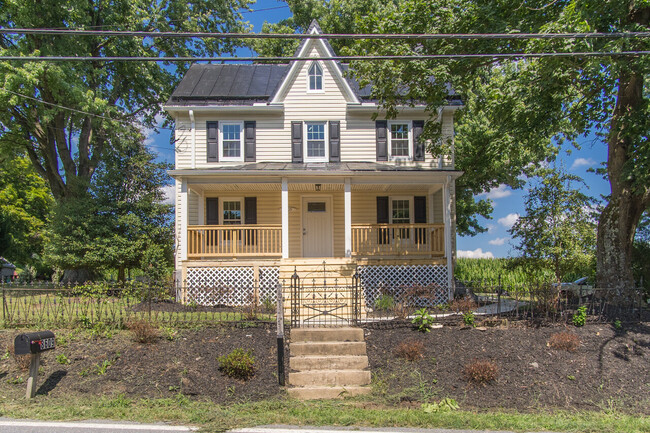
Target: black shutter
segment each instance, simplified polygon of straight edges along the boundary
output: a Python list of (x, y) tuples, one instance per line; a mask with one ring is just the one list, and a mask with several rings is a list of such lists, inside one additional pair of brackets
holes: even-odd
[[(244, 197), (244, 209), (245, 223), (246, 225), (253, 224), (257, 224), (257, 197)], [(246, 245), (256, 245), (256, 232), (253, 228), (249, 230), (245, 230), (245, 237)]]
[(292, 153), (292, 162), (297, 163), (303, 162), (303, 157), (302, 153), (303, 149), (302, 136), (302, 122), (298, 121), (292, 121), (291, 126)]
[(218, 122), (214, 121), (206, 122), (207, 148), (207, 162), (218, 162)]
[(340, 121), (329, 121), (329, 162), (340, 162)]
[[(385, 224), (389, 223), (389, 197), (385, 196), (377, 196), (377, 224)], [(379, 228), (378, 239), (378, 244), (388, 244), (390, 239), (389, 234), (389, 229), (385, 228)]]
[(206, 225), (219, 225), (218, 202), (218, 198), (205, 198), (206, 212)]
[(256, 121), (244, 121), (244, 162), (256, 162)]
[(413, 132), (412, 130), (413, 140), (413, 149), (414, 161), (425, 161), (425, 147), (424, 142), (420, 141), (420, 137), (423, 131), (424, 125), (424, 120), (414, 120), (412, 123)]
[(388, 150), (387, 127), (387, 120), (376, 120), (376, 161), (388, 161)]
[[(426, 196), (414, 196), (414, 223), (426, 223)], [(415, 228), (415, 241), (418, 245), (426, 242), (427, 232), (425, 228)]]

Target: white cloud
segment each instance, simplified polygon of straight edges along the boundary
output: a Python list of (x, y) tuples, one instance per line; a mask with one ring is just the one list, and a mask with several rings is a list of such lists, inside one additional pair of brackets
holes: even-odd
[(161, 202), (164, 204), (168, 204), (175, 205), (176, 195), (176, 190), (175, 185), (167, 185), (162, 187), (162, 189), (164, 193), (165, 199)]
[(486, 226), (488, 234), (489, 233), (491, 233), (495, 231), (497, 227), (493, 224), (487, 224)]
[(596, 164), (596, 161), (591, 158), (577, 158), (572, 164), (570, 169), (572, 170), (580, 167), (587, 166), (592, 166)]
[[(144, 145), (149, 146), (154, 143), (155, 139), (159, 132), (155, 128), (147, 128), (140, 126), (140, 130), (144, 137)], [(154, 124), (158, 127), (162, 126), (163, 122), (165, 119), (164, 115), (159, 113), (154, 118)]]
[(483, 252), (482, 248), (476, 248), (478, 249), (472, 251), (470, 250), (458, 250), (456, 255), (460, 258), (494, 258), (494, 257), (493, 253), (488, 251), (484, 252)]
[(504, 245), (508, 238), (504, 237), (500, 237), (502, 238), (496, 238), (489, 241), (488, 243), (491, 245), (499, 246)]
[(511, 195), (513, 191), (509, 189), (507, 185), (503, 184), (502, 184), (495, 188), (491, 189), (490, 191), (484, 194), (487, 198), (492, 199), (498, 199), (507, 197)]
[(502, 218), (498, 219), (498, 223), (502, 225), (507, 228), (511, 228), (517, 221), (519, 219), (520, 215), (516, 213), (511, 213), (506, 216)]

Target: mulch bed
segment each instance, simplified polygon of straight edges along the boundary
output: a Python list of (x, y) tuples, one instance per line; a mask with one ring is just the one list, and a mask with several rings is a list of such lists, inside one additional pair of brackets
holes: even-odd
[[(410, 327), (365, 330), (376, 400), (400, 405), (419, 407), (422, 402), (451, 397), (458, 401), (462, 408), (483, 410), (501, 408), (525, 411), (554, 408), (597, 410), (612, 408), (650, 416), (650, 324), (626, 324), (620, 332), (607, 324), (588, 324), (581, 328), (558, 326), (531, 327), (520, 325), (480, 329), (448, 326), (422, 334)], [(178, 330), (172, 342), (162, 337), (152, 344), (136, 343), (129, 331), (115, 332), (111, 338), (91, 336), (88, 331), (55, 331), (60, 337), (57, 349), (43, 356), (43, 371), (39, 378), (39, 394), (53, 397), (70, 394), (114, 397), (122, 393), (128, 398), (174, 398), (180, 394), (226, 404), (284, 395), (284, 390), (277, 385), (276, 336), (274, 327), (256, 327), (238, 328), (223, 326), (215, 328)], [(21, 369), (11, 356), (2, 356), (19, 330), (0, 330), (0, 395), (10, 398), (21, 398), (25, 391), (26, 371)], [(229, 378), (218, 370), (217, 358), (239, 347), (252, 350), (256, 360), (256, 374), (248, 381)], [(462, 373), (464, 366), (475, 360), (492, 360), (499, 369), (495, 382), (484, 385), (468, 384)], [(546, 344), (551, 335), (564, 330), (574, 333), (580, 338), (580, 345), (574, 353), (553, 349)], [(395, 355), (399, 343), (420, 341), (423, 346), (422, 357), (414, 361), (407, 361)], [(63, 353), (71, 363), (61, 365), (55, 357)], [(99, 368), (108, 359), (105, 374), (98, 374)]]

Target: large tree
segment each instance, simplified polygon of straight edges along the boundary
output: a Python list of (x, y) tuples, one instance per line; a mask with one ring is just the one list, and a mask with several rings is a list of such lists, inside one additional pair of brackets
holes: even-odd
[[(375, 96), (390, 115), (395, 114), (399, 105), (424, 101), (433, 116), (446, 101), (449, 85), (463, 96), (466, 106), (459, 116), (455, 140), (457, 167), (466, 173), (457, 184), (460, 233), (481, 231), (475, 216), (490, 213), (490, 203), (473, 201), (474, 196), (500, 184), (521, 187), (521, 177), (542, 161), (552, 159), (566, 142), (575, 144), (579, 137), (593, 133), (599, 134), (608, 150), (605, 174), (611, 186), (611, 192), (598, 222), (597, 249), (597, 282), (601, 287), (620, 288), (632, 286), (631, 257), (633, 239), (641, 216), (650, 206), (650, 145), (648, 141), (650, 122), (646, 81), (650, 71), (648, 56), (627, 57), (584, 57), (533, 58), (509, 61), (490, 58), (467, 60), (424, 59), (412, 61), (353, 62), (353, 70), (362, 82), (372, 82)], [(650, 2), (646, 0), (528, 0), (401, 0), (397, 2), (384, 2), (378, 11), (371, 9), (345, 30), (367, 33), (509, 33), (618, 32), (649, 31)], [(362, 41), (343, 47), (343, 54), (405, 54), (416, 55), (462, 53), (558, 52), (648, 50), (650, 43), (647, 38), (566, 39), (548, 40), (483, 39), (459, 40)], [(430, 151), (437, 153), (448, 151), (447, 143), (440, 141), (439, 130), (425, 131), (432, 140)]]
[[(152, 62), (109, 62), (98, 60), (90, 62), (4, 62), (0, 64), (0, 141), (23, 148), (37, 173), (46, 180), (56, 201), (74, 199), (85, 192), (104, 154), (114, 148), (116, 132), (129, 130), (129, 122), (139, 121), (151, 126), (160, 107), (187, 68), (184, 64), (168, 64)], [(0, 0), (0, 27), (151, 31), (185, 31), (224, 32), (246, 30), (238, 10), (249, 6), (250, 0), (173, 0), (158, 2), (143, 0), (119, 0), (111, 2), (100, 0), (70, 0), (63, 3), (58, 0)], [(170, 39), (125, 37), (25, 35), (1, 35), (0, 40), (0, 56), (177, 56), (212, 55), (231, 51), (237, 42), (214, 39)]]

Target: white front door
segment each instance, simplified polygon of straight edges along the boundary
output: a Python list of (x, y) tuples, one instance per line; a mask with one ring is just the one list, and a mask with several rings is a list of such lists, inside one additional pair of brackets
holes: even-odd
[(315, 198), (303, 197), (302, 206), (302, 217), (303, 257), (331, 257), (333, 248), (332, 225), (332, 201), (330, 197)]

